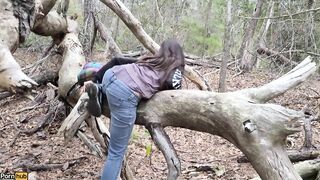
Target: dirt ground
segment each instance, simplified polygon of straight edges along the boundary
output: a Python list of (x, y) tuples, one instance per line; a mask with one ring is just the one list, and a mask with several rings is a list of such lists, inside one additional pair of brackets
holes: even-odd
[[(33, 103), (29, 98), (19, 95), (15, 95), (0, 101), (0, 173), (12, 173), (23, 170), (18, 166), (24, 163), (39, 164), (51, 164), (56, 163), (65, 165), (61, 168), (56, 168), (45, 171), (37, 171), (36, 175), (38, 180), (63, 179), (99, 179), (104, 164), (104, 160), (99, 158), (91, 153), (87, 146), (78, 138), (74, 138), (67, 144), (64, 143), (63, 137), (56, 135), (64, 117), (64, 112), (63, 110), (55, 116), (55, 120), (43, 129), (33, 134), (29, 135), (22, 133), (17, 136), (18, 130), (29, 129), (35, 126), (41, 119), (41, 115), (45, 114), (47, 110), (45, 106), (38, 106), (31, 108)], [(242, 154), (240, 150), (230, 143), (220, 137), (184, 129), (167, 127), (166, 132), (168, 133), (181, 161), (182, 169), (182, 174), (178, 179), (198, 179), (235, 180), (250, 179), (257, 176), (256, 172), (249, 163), (238, 163), (237, 160)], [(163, 156), (153, 143), (147, 130), (143, 127), (139, 126), (135, 126), (130, 145), (128, 150), (129, 164), (136, 178), (148, 180), (153, 179), (166, 179), (167, 170), (165, 161)], [(309, 105), (310, 109), (313, 114), (319, 111), (320, 99), (312, 98), (320, 95), (320, 85), (319, 76), (315, 75), (306, 82), (269, 102), (282, 105), (297, 110), (301, 110), (305, 105)], [(233, 76), (237, 73), (229, 70), (227, 85), (229, 91), (234, 91), (240, 89), (259, 86), (275, 79), (282, 74), (274, 71), (270, 68), (266, 70), (256, 70), (248, 74)], [(22, 67), (32, 64), (40, 55), (34, 52), (27, 51), (27, 49), (20, 49), (14, 54)], [(201, 67), (197, 67), (198, 71), (207, 79), (213, 89), (216, 90), (218, 82), (218, 73), (213, 73), (214, 69)], [(289, 136), (293, 143), (292, 149), (299, 149), (303, 143), (303, 132)], [(319, 123), (315, 122), (312, 124), (314, 136), (313, 142), (315, 146), (319, 146), (320, 142), (320, 127)], [(52, 87), (46, 86), (40, 86), (31, 95), (34, 97), (47, 91)], [(183, 88), (188, 89), (196, 88), (190, 83), (186, 83)], [(72, 166), (72, 160), (78, 160), (79, 162)], [(151, 148), (151, 156), (146, 150)], [(96, 59), (103, 59), (99, 54)], [(89, 136), (92, 140), (94, 136)]]

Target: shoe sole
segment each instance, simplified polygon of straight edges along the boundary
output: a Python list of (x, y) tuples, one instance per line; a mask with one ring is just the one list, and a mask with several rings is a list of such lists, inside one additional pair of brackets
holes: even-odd
[(101, 106), (99, 102), (98, 96), (99, 90), (97, 86), (93, 84), (89, 84), (87, 85), (86, 86), (86, 91), (88, 94), (89, 98), (87, 106), (87, 108), (90, 114), (96, 117), (102, 116), (101, 115)]

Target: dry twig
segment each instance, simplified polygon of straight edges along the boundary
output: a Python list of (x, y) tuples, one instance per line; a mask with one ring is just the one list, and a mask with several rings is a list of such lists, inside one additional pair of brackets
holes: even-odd
[(80, 163), (82, 161), (88, 158), (86, 157), (80, 157), (80, 158), (68, 161), (64, 163), (60, 163), (42, 164), (37, 164), (25, 163), (21, 163), (16, 166), (19, 168), (21, 168), (27, 171), (46, 171), (54, 169), (61, 169), (65, 170), (68, 169), (68, 168)]

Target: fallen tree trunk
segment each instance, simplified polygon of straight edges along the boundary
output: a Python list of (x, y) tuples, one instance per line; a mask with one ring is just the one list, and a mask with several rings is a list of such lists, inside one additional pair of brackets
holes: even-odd
[[(70, 91), (71, 87), (77, 82), (77, 76), (83, 66), (85, 62), (85, 58), (83, 54), (82, 46), (78, 38), (78, 32), (77, 23), (71, 20), (69, 20), (67, 24), (68, 33), (64, 35), (59, 47), (62, 48), (63, 54), (63, 62), (61, 67), (59, 71), (58, 90), (60, 97), (64, 98), (67, 102), (74, 106), (73, 110), (68, 117), (77, 117), (70, 120), (72, 122), (64, 121), (60, 128), (59, 133), (67, 132), (64, 137), (72, 137), (76, 135), (91, 149), (94, 154), (98, 155), (98, 157), (105, 158), (106, 153), (107, 151), (109, 135), (106, 129), (108, 129), (98, 120), (96, 120), (96, 123), (90, 120), (90, 114), (86, 110), (85, 105), (81, 99), (86, 98), (85, 94), (80, 98), (80, 89), (74, 89)], [(94, 144), (89, 141), (85, 134), (79, 131), (78, 130), (85, 120), (91, 129), (96, 139), (100, 144), (100, 148)], [(132, 177), (131, 172), (130, 166), (125, 163), (124, 168), (123, 176), (126, 176), (128, 180)], [(99, 136), (98, 132), (102, 132)], [(77, 102), (79, 98), (80, 102), (81, 103)]]
[(17, 1), (13, 4), (11, 0), (4, 0), (0, 2), (0, 75), (0, 90), (4, 90), (12, 92), (20, 91), (22, 92), (33, 87), (39, 85), (24, 73), (23, 73), (18, 63), (16, 62), (11, 53), (15, 51), (19, 44), (22, 43), (31, 31), (38, 34), (48, 36), (52, 36), (57, 43), (60, 43), (65, 33), (70, 30), (67, 27), (67, 19), (60, 16), (55, 12), (49, 12), (55, 4), (56, 0), (51, 0)]
[[(262, 104), (273, 98), (280, 95), (289, 89), (294, 87), (301, 83), (315, 71), (315, 63), (311, 62), (311, 58), (307, 58), (302, 63), (282, 77), (270, 83), (258, 88), (254, 88), (225, 93), (217, 93), (192, 90), (164, 91), (156, 94), (152, 99), (140, 103), (136, 123), (146, 127), (165, 156), (169, 168), (168, 179), (176, 179), (181, 172), (179, 159), (168, 136), (162, 128), (169, 126), (180, 127), (212, 134), (220, 136), (228, 140), (240, 149), (248, 158), (262, 179), (302, 179), (294, 169), (289, 159), (285, 150), (285, 140), (288, 135), (297, 132), (301, 130), (301, 123), (305, 117), (303, 113), (292, 110), (273, 104)], [(83, 58), (81, 46), (74, 31), (68, 29), (67, 33), (61, 45), (65, 52), (63, 56), (65, 60), (59, 73), (63, 78), (59, 80), (59, 94), (63, 97), (67, 98), (67, 93), (75, 81), (77, 73), (81, 68), (83, 62)], [(88, 115), (85, 108), (81, 113), (70, 113), (67, 119), (77, 119)], [(71, 128), (75, 125), (71, 122), (66, 122), (70, 128), (74, 133), (67, 132), (68, 128), (64, 130), (64, 135), (72, 138), (76, 133), (78, 128)], [(75, 92), (70, 95), (69, 103), (78, 99), (79, 94)], [(107, 116), (109, 116), (108, 108), (104, 107), (103, 113)], [(80, 107), (84, 108), (85, 102), (81, 98)], [(122, 7), (120, 1), (116, 1), (117, 8)], [(80, 111), (76, 106), (73, 111)], [(158, 50), (155, 47), (152, 52)], [(74, 121), (78, 123), (82, 121)], [(69, 23), (66, 23), (69, 28)]]
[[(320, 151), (310, 149), (312, 150), (304, 150), (292, 151), (294, 150), (288, 151), (288, 155), (291, 162), (296, 162), (308, 160), (315, 159), (319, 157), (320, 153)], [(239, 163), (245, 163), (250, 161), (244, 156), (242, 156), (237, 159), (238, 164)]]
[(78, 82), (77, 76), (78, 74), (81, 70), (85, 63), (85, 58), (83, 54), (82, 47), (78, 39), (78, 37), (77, 33), (73, 32), (65, 35), (64, 39), (60, 45), (61, 48), (63, 48), (63, 63), (60, 69), (59, 74), (59, 78), (58, 83), (59, 89), (58, 91), (60, 96), (67, 99), (70, 104), (75, 104), (79, 98), (76, 94), (76, 96), (72, 95), (68, 96), (67, 94), (73, 85)]
[(19, 20), (14, 15), (14, 8), (11, 0), (4, 0), (0, 2), (0, 90), (4, 90), (13, 92), (20, 91), (31, 88), (37, 84), (36, 82), (29, 78), (26, 74), (22, 72), (21, 68), (17, 62), (16, 62), (11, 53), (15, 51), (19, 44)]
[[(315, 63), (311, 61), (311, 57), (308, 57), (292, 70), (280, 78), (261, 87), (241, 90), (233, 92), (220, 93), (192, 90), (179, 90), (163, 91), (156, 94), (148, 101), (141, 102), (138, 108), (138, 113), (136, 124), (143, 125), (148, 129), (155, 142), (160, 148), (166, 159), (169, 168), (168, 179), (176, 179), (180, 172), (180, 162), (170, 141), (163, 128), (167, 126), (181, 127), (220, 136), (228, 140), (240, 149), (248, 158), (254, 168), (258, 173), (262, 179), (290, 179), (295, 180), (301, 178), (293, 166), (288, 157), (285, 146), (285, 141), (287, 136), (302, 130), (302, 123), (305, 117), (303, 112), (291, 110), (281, 106), (273, 104), (264, 104), (265, 102), (282, 94), (286, 91), (298, 85), (308, 78), (316, 69)], [(108, 108), (104, 107), (103, 113), (107, 116), (109, 116)], [(64, 132), (65, 136), (74, 134)], [(74, 118), (79, 117), (68, 117), (67, 119)]]
[(30, 78), (24, 73), (22, 71), (20, 65), (16, 62), (9, 49), (5, 46), (0, 43), (0, 89), (12, 92), (14, 92), (19, 91), (17, 92), (23, 91), (34, 86), (38, 85), (35, 81)]
[(57, 1), (55, 0), (45, 0), (23, 1), (18, 0), (13, 3), (11, 0), (4, 0), (0, 2), (0, 90), (4, 90), (13, 92), (26, 90), (32, 88), (38, 84), (24, 73), (23, 73), (18, 63), (16, 62), (11, 53), (14, 52), (20, 43), (24, 42), (25, 39), (32, 30), (34, 33), (46, 36), (52, 36), (56, 44), (59, 44), (64, 37), (65, 33), (75, 30), (73, 29), (68, 29), (68, 23), (73, 23), (69, 18), (64, 18), (53, 11), (49, 12)]
[[(316, 180), (318, 179), (314, 179), (317, 177), (318, 173), (320, 170), (320, 159), (313, 159), (315, 160), (310, 160), (304, 161), (294, 164), (294, 167), (295, 169), (301, 177), (302, 178), (305, 180)], [(259, 180), (262, 178), (257, 177), (252, 179), (250, 180)], [(286, 179), (285, 176), (284, 179)]]
[(298, 63), (287, 58), (282, 54), (280, 53), (282, 52), (278, 52), (271, 49), (261, 47), (257, 49), (257, 53), (261, 55), (264, 54), (266, 54), (268, 56), (278, 56), (284, 63), (288, 64), (297, 65)]
[(318, 173), (320, 170), (320, 159), (313, 159), (315, 160), (311, 160), (300, 162), (294, 165), (295, 168), (301, 176), (304, 179), (312, 177), (316, 177)]

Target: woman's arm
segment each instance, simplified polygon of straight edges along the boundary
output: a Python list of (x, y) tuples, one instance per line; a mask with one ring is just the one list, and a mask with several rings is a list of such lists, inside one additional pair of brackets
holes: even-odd
[(134, 63), (138, 60), (134, 58), (117, 57), (116, 57), (114, 58), (113, 58), (107, 63), (96, 73), (95, 77), (94, 82), (99, 83), (101, 83), (103, 78), (104, 73), (109, 69), (117, 65), (128, 64)]

